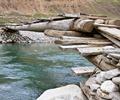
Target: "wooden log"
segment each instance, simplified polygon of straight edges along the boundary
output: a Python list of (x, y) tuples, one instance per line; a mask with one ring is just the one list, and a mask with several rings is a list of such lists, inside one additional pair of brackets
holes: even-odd
[(75, 21), (74, 24), (73, 30), (85, 32), (89, 32), (89, 33), (93, 31), (94, 25), (93, 26), (94, 21), (92, 20), (88, 20), (90, 19), (86, 20), (79, 19)]
[(103, 47), (95, 47), (81, 48), (77, 48), (78, 52), (84, 56), (95, 55), (107, 53), (120, 53), (120, 49), (119, 48), (115, 48), (111, 46), (105, 46)]
[(63, 36), (81, 36), (81, 33), (80, 32), (70, 31), (66, 31), (52, 30), (45, 30), (44, 34), (45, 32), (45, 35), (53, 37), (58, 37), (59, 38)]
[(95, 67), (91, 66), (93, 67), (89, 66), (91, 67), (81, 67), (71, 68), (73, 72), (77, 75), (89, 75), (93, 73), (95, 69)]
[(65, 20), (51, 21), (41, 22), (37, 23), (29, 24), (18, 26), (7, 26), (7, 27), (12, 29), (19, 30), (34, 31), (42, 32), (45, 31), (47, 29), (53, 29), (58, 30), (67, 31), (71, 29), (71, 25), (73, 25), (73, 23), (74, 19), (65, 19)]
[(109, 53), (108, 55), (117, 59), (120, 59), (120, 54), (118, 53)]
[(106, 63), (104, 59), (107, 58), (103, 55), (98, 55), (96, 56), (86, 56), (85, 58), (87, 59), (95, 65), (100, 69), (104, 71), (111, 70), (111, 69), (115, 69), (117, 67), (110, 64)]
[(107, 24), (120, 26), (120, 19), (112, 19), (110, 20), (106, 20), (105, 24), (106, 23)]
[(101, 32), (105, 34), (109, 35), (119, 40), (120, 40), (120, 30), (115, 28), (111, 28), (103, 27), (98, 27), (97, 29)]
[(115, 28), (120, 28), (120, 26), (115, 25), (111, 25), (105, 24), (94, 23), (94, 26), (97, 27), (102, 27)]
[(107, 34), (105, 34), (102, 32), (100, 32), (101, 34), (112, 42), (119, 47), (120, 47), (120, 41), (111, 36)]
[(35, 31), (42, 32), (46, 30), (47, 29), (59, 30), (64, 31), (73, 31), (73, 30), (86, 32), (90, 32), (92, 31), (94, 27), (93, 22), (92, 20), (83, 20), (79, 19), (75, 20), (74, 18), (72, 19), (66, 19), (54, 21), (48, 21), (36, 23), (23, 25), (19, 26), (8, 26), (6, 27), (12, 29), (16, 30), (20, 30)]

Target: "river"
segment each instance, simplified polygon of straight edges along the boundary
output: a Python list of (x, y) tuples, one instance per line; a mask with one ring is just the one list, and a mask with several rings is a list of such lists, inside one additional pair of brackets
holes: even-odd
[(63, 51), (58, 48), (58, 46), (51, 44), (2, 44), (4, 45), (0, 45), (0, 100), (35, 100), (41, 93), (47, 89), (48, 89), (64, 85), (73, 83), (78, 84), (83, 78), (84, 77), (76, 76), (74, 75), (70, 68), (72, 67), (83, 66), (90, 66), (91, 64), (82, 57), (79, 56), (77, 52), (73, 51)]

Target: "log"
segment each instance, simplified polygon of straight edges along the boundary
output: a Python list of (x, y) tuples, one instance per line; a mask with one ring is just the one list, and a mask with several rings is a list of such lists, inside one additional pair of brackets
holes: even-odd
[(103, 71), (112, 70), (110, 69), (115, 69), (116, 67), (112, 65), (105, 62), (104, 59), (107, 58), (103, 55), (99, 55), (95, 56), (86, 56), (85, 58), (87, 59), (95, 65), (100, 69)]
[(119, 40), (120, 40), (120, 30), (115, 28), (111, 28), (103, 27), (98, 27), (97, 29), (101, 32), (105, 34), (109, 35)]
[(109, 53), (108, 55), (117, 59), (120, 59), (120, 54), (118, 53)]
[(71, 68), (73, 72), (77, 75), (90, 75), (94, 72), (95, 68), (96, 67), (91, 66), (93, 67), (89, 66), (91, 67), (81, 67)]
[(104, 39), (88, 38), (82, 37), (77, 38), (76, 36), (76, 40), (73, 36), (73, 39), (71, 36), (68, 40), (67, 38), (68, 38), (67, 36), (66, 40), (64, 36), (63, 38), (65, 39), (62, 40), (56, 40), (55, 43), (58, 44), (66, 45), (70, 45), (74, 44), (72, 45), (77, 44), (84, 44), (97, 45), (109, 45), (113, 43)]
[(120, 49), (119, 48), (115, 48), (111, 46), (105, 46), (103, 47), (93, 47), (81, 48), (77, 48), (78, 52), (84, 56), (95, 55), (109, 53), (120, 53)]
[(92, 47), (96, 45), (68, 45), (66, 46), (59, 46), (59, 48), (63, 50), (70, 49), (83, 48), (88, 47)]
[(94, 23), (94, 26), (97, 27), (102, 27), (115, 28), (120, 28), (120, 26), (115, 25), (111, 25), (105, 24)]
[(43, 32), (44, 31), (47, 29), (59, 30), (64, 31), (73, 31), (73, 30), (77, 31), (90, 32), (92, 31), (94, 27), (93, 22), (92, 20), (86, 20), (76, 19), (76, 21), (73, 17), (73, 19), (66, 19), (54, 21), (48, 21), (36, 23), (23, 25), (17, 26), (8, 26), (6, 27), (12, 29), (16, 30), (20, 30), (33, 31)]
[(101, 34), (112, 42), (119, 47), (120, 47), (120, 41), (109, 35), (105, 34), (102, 32), (100, 32)]
[(48, 22), (50, 21), (36, 23), (23, 25), (19, 26), (6, 26), (9, 28), (17, 30), (34, 31), (42, 32), (45, 31), (47, 29), (51, 29), (60, 30), (67, 31), (71, 29), (71, 25), (73, 24), (74, 19), (66, 19), (66, 20), (52, 21)]
[(107, 20), (105, 23), (107, 24), (120, 26), (120, 19), (110, 19), (112, 20)]
[(52, 30), (45, 30), (44, 34), (45, 32), (45, 35), (53, 37), (58, 37), (59, 38), (63, 36), (81, 36), (81, 33), (80, 32), (70, 31), (66, 31)]
[(93, 26), (94, 21), (92, 20), (88, 20), (90, 19), (86, 20), (79, 19), (75, 21), (74, 24), (73, 30), (77, 31), (88, 32), (89, 32), (89, 33), (93, 31), (94, 25)]

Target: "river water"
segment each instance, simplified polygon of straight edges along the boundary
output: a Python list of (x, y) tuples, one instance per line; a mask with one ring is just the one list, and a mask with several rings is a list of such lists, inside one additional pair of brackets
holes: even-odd
[(28, 45), (22, 44), (7, 44), (3, 45), (0, 45), (0, 100), (35, 100), (41, 93), (47, 89), (56, 87), (68, 84), (75, 83), (79, 83), (83, 78), (79, 76), (75, 76), (72, 72), (70, 68), (72, 67), (83, 66), (90, 66), (91, 64), (83, 58), (78, 55), (78, 53), (74, 51), (63, 51), (58, 48), (58, 46), (50, 44), (26, 44)]

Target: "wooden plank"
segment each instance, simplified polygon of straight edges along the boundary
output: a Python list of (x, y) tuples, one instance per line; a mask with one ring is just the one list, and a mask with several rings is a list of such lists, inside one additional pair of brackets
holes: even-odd
[(115, 58), (120, 60), (120, 54), (118, 53), (109, 53), (108, 55)]
[(105, 46), (103, 47), (95, 47), (81, 48), (77, 48), (78, 51), (80, 51), (78, 52), (84, 56), (92, 55), (96, 55), (104, 53), (120, 53), (120, 48), (115, 48), (111, 46)]
[(72, 49), (81, 48), (88, 47), (92, 47), (96, 45), (69, 45), (65, 46), (61, 45), (61, 46), (58, 47), (63, 50), (68, 49)]
[(110, 45), (113, 43), (111, 42), (106, 40), (100, 39), (96, 39), (92, 40), (90, 39), (89, 41), (89, 38), (84, 39), (80, 38), (82, 39), (73, 39), (69, 40), (71, 39), (60, 40), (56, 40), (55, 42), (56, 44), (69, 45), (81, 44), (85, 44), (96, 45)]
[(92, 66), (88, 67), (81, 67), (71, 68), (73, 72), (77, 75), (85, 75), (88, 74), (86, 75), (91, 74), (94, 72), (95, 68), (96, 67), (90, 67)]
[(48, 29), (44, 31), (44, 34), (48, 36), (54, 37), (58, 37), (59, 38), (63, 36), (81, 36), (81, 33), (73, 31), (66, 31), (52, 30)]
[(102, 32), (100, 32), (102, 35), (111, 41), (119, 47), (120, 47), (120, 41), (109, 35), (105, 34)]
[(115, 28), (111, 28), (103, 27), (98, 27), (98, 30), (104, 33), (105, 34), (107, 34), (119, 40), (120, 40), (120, 30)]
[[(79, 36), (81, 37), (76, 36), (78, 37), (74, 36), (61, 36), (61, 39), (66, 40), (70, 39), (68, 40), (75, 40), (73, 39), (78, 40), (82, 40), (80, 39), (85, 40), (96, 40), (98, 38), (90, 37), (85, 37)], [(82, 33), (81, 32), (81, 34), (82, 34)]]
[(97, 27), (103, 27), (116, 28), (120, 28), (120, 26), (114, 25), (102, 24), (94, 23), (94, 26)]

